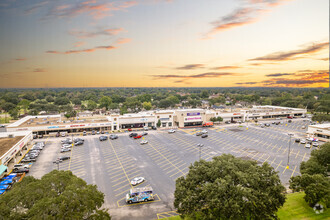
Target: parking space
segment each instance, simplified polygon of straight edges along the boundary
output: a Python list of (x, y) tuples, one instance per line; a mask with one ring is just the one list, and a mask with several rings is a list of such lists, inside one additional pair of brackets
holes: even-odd
[[(148, 140), (148, 144), (140, 145), (141, 139), (128, 138), (128, 133), (121, 133), (116, 140), (99, 141), (99, 135), (80, 137), (85, 139), (84, 144), (79, 146), (74, 146), (70, 152), (60, 153), (61, 143), (61, 138), (50, 138), (47, 145), (41, 157), (31, 169), (30, 174), (39, 177), (53, 169), (70, 170), (90, 184), (96, 184), (99, 190), (105, 194), (105, 208), (109, 208), (111, 215), (116, 219), (124, 219), (132, 217), (136, 219), (153, 219), (177, 215), (173, 206), (175, 185), (176, 179), (187, 174), (189, 165), (200, 159), (210, 160), (215, 156), (227, 153), (243, 158), (256, 160), (260, 164), (267, 162), (278, 171), (283, 184), (287, 185), (290, 177), (299, 174), (299, 164), (309, 158), (311, 149), (306, 149), (301, 143), (295, 143), (293, 136), (290, 141), (289, 132), (300, 135), (304, 121), (295, 122), (285, 125), (273, 125), (264, 128), (251, 124), (247, 127), (246, 125), (232, 125), (208, 128), (208, 138), (202, 138), (196, 135), (197, 129), (180, 129), (171, 135), (166, 131), (150, 131), (143, 139)], [(132, 188), (152, 186), (155, 200), (141, 203), (126, 204), (125, 196)], [(132, 178), (141, 176), (146, 180), (138, 185), (131, 185)], [(53, 163), (58, 157), (66, 155), (71, 158), (58, 164)], [(290, 159), (288, 168), (288, 152), (290, 144)]]

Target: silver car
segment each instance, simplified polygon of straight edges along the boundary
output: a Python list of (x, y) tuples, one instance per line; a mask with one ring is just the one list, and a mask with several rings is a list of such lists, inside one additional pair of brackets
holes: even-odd
[(139, 184), (145, 181), (145, 178), (143, 177), (136, 177), (131, 180), (131, 185), (133, 185), (134, 186)]

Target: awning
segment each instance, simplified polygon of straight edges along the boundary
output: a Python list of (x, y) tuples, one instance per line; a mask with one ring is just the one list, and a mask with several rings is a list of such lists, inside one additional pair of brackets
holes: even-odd
[(0, 165), (0, 177), (6, 170), (7, 172), (8, 167), (4, 165)]
[(4, 193), (6, 191), (4, 190), (0, 190), (0, 195)]
[(0, 181), (0, 185), (8, 185), (13, 183), (13, 180), (11, 179), (9, 180), (5, 180), (1, 182)]
[(3, 178), (4, 180), (11, 179), (15, 178), (17, 175), (16, 173), (13, 173)]

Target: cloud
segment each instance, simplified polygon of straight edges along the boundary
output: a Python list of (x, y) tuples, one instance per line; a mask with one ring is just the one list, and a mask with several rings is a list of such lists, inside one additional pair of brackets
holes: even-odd
[(102, 29), (97, 31), (91, 32), (85, 31), (81, 31), (75, 30), (69, 31), (69, 34), (74, 36), (78, 38), (91, 38), (99, 36), (111, 36), (118, 35), (119, 33), (124, 31), (124, 29), (122, 28), (114, 28), (112, 29)]
[(329, 57), (325, 57), (327, 58), (320, 58), (319, 60), (325, 61), (329, 61)]
[(243, 82), (241, 83), (236, 83), (234, 84), (241, 85), (253, 85), (259, 83), (257, 82)]
[(28, 59), (25, 58), (17, 58), (13, 60), (17, 61), (24, 61)]
[(238, 66), (221, 66), (217, 67), (214, 67), (210, 69), (216, 70), (231, 69), (233, 69), (242, 68)]
[(123, 44), (128, 43), (132, 41), (132, 39), (128, 38), (121, 38), (117, 40), (116, 43), (117, 44)]
[(175, 68), (175, 69), (184, 70), (188, 70), (202, 68), (204, 67), (204, 64), (190, 64), (180, 67)]
[(288, 75), (293, 75), (293, 73), (277, 73), (273, 74), (268, 74), (264, 76), (271, 77), (276, 77)]
[(137, 2), (135, 1), (124, 1), (110, 2), (104, 1), (104, 3), (97, 3), (97, 1), (93, 0), (89, 0), (74, 4), (67, 4), (61, 5), (54, 7), (50, 10), (48, 16), (46, 17), (57, 17), (61, 18), (74, 17), (84, 14), (91, 16), (95, 19), (99, 19), (103, 18), (107, 16), (112, 16), (111, 12), (114, 11), (122, 10), (133, 6), (137, 4)]
[(161, 78), (169, 79), (173, 78), (174, 79), (179, 79), (173, 82), (175, 83), (182, 83), (187, 81), (185, 80), (192, 79), (211, 78), (218, 78), (222, 76), (230, 76), (237, 75), (236, 73), (222, 72), (209, 72), (205, 73), (198, 74), (184, 75), (173, 74), (161, 75), (150, 75), (156, 79), (163, 79)]
[(251, 59), (247, 60), (250, 61), (281, 61), (292, 60), (302, 58), (304, 58), (305, 57), (301, 55), (307, 55), (312, 54), (327, 48), (329, 47), (329, 42), (322, 42), (324, 43), (320, 43), (314, 44), (298, 50), (289, 51), (285, 52), (278, 52), (274, 53), (264, 56)]
[(97, 50), (103, 49), (110, 50), (117, 48), (113, 46), (99, 46), (97, 47), (96, 47), (88, 49), (74, 50), (70, 50), (62, 52), (58, 51), (46, 51), (46, 53), (55, 54), (69, 54), (84, 53), (88, 53), (93, 52)]
[(26, 16), (27, 15), (34, 13), (40, 8), (48, 4), (50, 2), (48, 1), (44, 1), (37, 3), (31, 7), (27, 8), (24, 12)]
[(86, 44), (84, 43), (86, 42), (80, 41), (76, 42), (75, 41), (74, 47), (80, 47)]
[(46, 70), (42, 68), (37, 68), (32, 71), (34, 72), (38, 72), (38, 73), (42, 72), (46, 72)]
[(230, 29), (250, 24), (259, 21), (264, 13), (270, 11), (271, 7), (277, 6), (287, 0), (248, 0), (243, 3), (247, 3), (250, 7), (242, 6), (236, 9), (229, 15), (223, 16), (219, 19), (215, 21), (211, 22), (212, 28), (209, 32), (204, 35), (203, 39), (210, 39), (212, 35)]

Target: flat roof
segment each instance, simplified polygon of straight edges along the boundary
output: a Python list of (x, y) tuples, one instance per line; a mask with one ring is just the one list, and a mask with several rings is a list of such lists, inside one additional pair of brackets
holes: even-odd
[[(107, 122), (109, 121), (108, 117), (104, 116), (98, 116), (100, 115), (96, 116), (82, 117), (77, 117), (68, 119), (65, 117), (51, 117), (47, 118), (47, 117), (40, 118), (37, 116), (33, 118), (34, 117), (32, 117), (20, 124), (14, 127), (30, 127), (47, 126), (64, 125), (68, 124), (87, 123)], [(13, 127), (15, 126), (10, 126)]]
[(330, 129), (330, 123), (325, 123), (327, 124), (321, 124), (313, 125), (309, 125), (309, 127), (319, 128), (324, 129)]
[(0, 138), (0, 156), (4, 155), (9, 150), (25, 136), (16, 136), (12, 138), (5, 137), (7, 138)]

